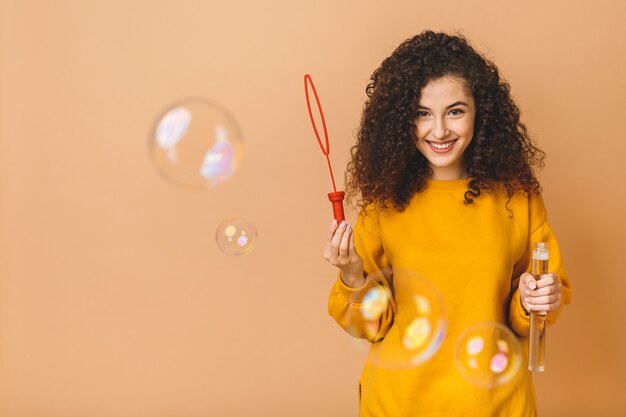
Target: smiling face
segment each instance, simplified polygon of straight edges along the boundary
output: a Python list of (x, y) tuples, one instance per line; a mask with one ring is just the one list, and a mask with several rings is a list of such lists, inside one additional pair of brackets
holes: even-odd
[(439, 180), (453, 180), (467, 177), (462, 156), (472, 139), (474, 129), (475, 107), (473, 96), (463, 79), (455, 76), (446, 76), (431, 81), (422, 89), (415, 122), (416, 128), (416, 146), (428, 161), (433, 172), (432, 179)]

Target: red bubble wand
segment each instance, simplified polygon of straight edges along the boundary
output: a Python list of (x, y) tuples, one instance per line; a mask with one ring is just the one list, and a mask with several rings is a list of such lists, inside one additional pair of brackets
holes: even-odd
[[(328, 134), (324, 116), (320, 101), (312, 79), (310, 75), (306, 74), (304, 76), (304, 85), (308, 111), (313, 129), (319, 145), (326, 158), (334, 191), (328, 194), (328, 198), (332, 204), (334, 217), (340, 224), (345, 218), (343, 209), (344, 191), (337, 191), (329, 156), (330, 152)], [(322, 142), (312, 112), (309, 93), (309, 84), (313, 92), (321, 120), (325, 139), (325, 148)]]

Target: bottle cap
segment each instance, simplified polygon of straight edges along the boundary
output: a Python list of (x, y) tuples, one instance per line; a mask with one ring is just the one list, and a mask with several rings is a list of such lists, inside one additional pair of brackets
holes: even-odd
[(533, 259), (538, 260), (547, 260), (549, 257), (549, 251), (548, 244), (545, 242), (536, 242), (535, 244), (534, 242), (533, 253)]

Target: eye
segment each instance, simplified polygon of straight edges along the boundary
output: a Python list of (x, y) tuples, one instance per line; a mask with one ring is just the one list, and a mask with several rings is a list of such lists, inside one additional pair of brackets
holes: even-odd
[(452, 109), (449, 113), (455, 116), (459, 116), (465, 113), (465, 111), (459, 108), (454, 108), (456, 109)]
[(424, 111), (417, 111), (417, 117), (426, 117), (428, 116), (428, 112)]

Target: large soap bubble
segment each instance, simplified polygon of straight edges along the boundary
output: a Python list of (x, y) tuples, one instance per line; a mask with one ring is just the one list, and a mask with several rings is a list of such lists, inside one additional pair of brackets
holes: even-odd
[(240, 130), (235, 120), (225, 109), (210, 100), (202, 98), (190, 98), (178, 102), (168, 107), (157, 119), (149, 139), (149, 150), (151, 158), (157, 170), (164, 178), (178, 186), (195, 189), (214, 187), (232, 176), (240, 163), (243, 148)]
[(442, 295), (433, 283), (416, 272), (405, 268), (394, 267), (376, 271), (368, 275), (368, 279), (380, 282), (385, 279), (394, 283), (395, 288), (402, 287), (403, 298), (394, 297), (389, 288), (378, 285), (369, 290), (361, 303), (352, 307), (348, 312), (347, 331), (353, 335), (371, 340), (378, 339), (379, 327), (386, 319), (382, 316), (389, 314), (388, 309), (392, 308), (391, 303), (395, 303), (396, 310), (393, 325), (379, 342), (372, 345), (367, 360), (374, 366), (391, 370), (409, 369), (418, 366), (431, 358), (439, 349), (445, 337), (447, 329), (447, 316)]

